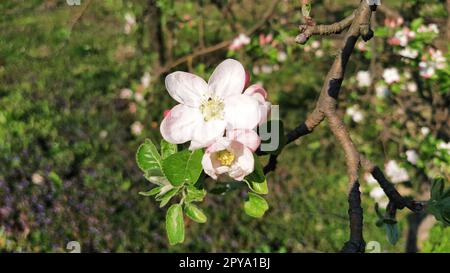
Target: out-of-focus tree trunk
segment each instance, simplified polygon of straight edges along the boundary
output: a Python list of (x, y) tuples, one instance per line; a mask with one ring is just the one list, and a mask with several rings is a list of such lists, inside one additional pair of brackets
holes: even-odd
[(162, 12), (160, 8), (157, 4), (157, 0), (149, 0), (148, 3), (149, 18), (150, 40), (150, 45), (153, 50), (158, 53), (158, 63), (161, 68), (166, 62), (166, 54), (164, 40), (164, 36), (162, 22)]

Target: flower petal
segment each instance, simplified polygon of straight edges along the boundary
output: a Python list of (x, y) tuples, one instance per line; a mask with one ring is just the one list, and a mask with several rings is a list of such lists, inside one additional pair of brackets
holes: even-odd
[(259, 104), (257, 100), (247, 95), (240, 94), (227, 98), (224, 102), (225, 105), (224, 110), (224, 117), (228, 124), (227, 124), (230, 128), (241, 129), (254, 129), (257, 125), (260, 120), (260, 113)]
[(260, 103), (264, 103), (267, 97), (267, 92), (262, 86), (257, 84), (253, 84), (246, 89), (243, 94), (247, 95), (252, 96), (260, 102)]
[(204, 123), (204, 121), (200, 122), (193, 132), (191, 144), (189, 148), (191, 150), (197, 149), (199, 148), (206, 147), (212, 143), (217, 139), (223, 136), (226, 126), (226, 122), (223, 120), (212, 120)]
[(237, 159), (237, 161), (231, 166), (231, 170), (228, 173), (229, 176), (236, 180), (241, 181), (248, 175), (254, 171), (254, 158), (252, 153), (249, 148), (243, 147), (241, 154)]
[(235, 129), (227, 131), (227, 138), (237, 141), (241, 143), (252, 151), (254, 152), (259, 147), (261, 140), (257, 133), (253, 130), (247, 129)]
[(208, 91), (208, 84), (201, 78), (193, 74), (179, 71), (177, 71), (168, 75), (165, 79), (166, 88), (171, 97), (180, 103), (190, 106), (195, 107), (200, 105), (201, 99)]
[(212, 158), (212, 154), (208, 152), (206, 152), (203, 157), (202, 160), (202, 166), (205, 173), (215, 180), (217, 180), (218, 177), (215, 170), (213, 166)]
[(192, 139), (192, 132), (204, 118), (198, 109), (179, 104), (172, 108), (167, 116), (163, 120), (161, 124), (160, 129), (161, 134), (165, 140), (171, 143), (176, 144), (180, 144), (188, 141)]
[(208, 83), (210, 91), (217, 96), (223, 99), (236, 94), (241, 94), (244, 88), (246, 77), (245, 70), (241, 63), (233, 59), (227, 59), (218, 65), (211, 76)]

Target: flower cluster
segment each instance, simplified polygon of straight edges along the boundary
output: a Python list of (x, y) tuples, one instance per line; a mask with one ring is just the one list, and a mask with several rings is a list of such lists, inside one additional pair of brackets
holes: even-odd
[(254, 168), (253, 152), (259, 147), (260, 139), (254, 130), (258, 125), (266, 121), (270, 107), (270, 103), (266, 101), (267, 93), (260, 85), (252, 85), (244, 90), (248, 82), (245, 70), (241, 63), (232, 59), (226, 59), (215, 70), (207, 83), (197, 75), (179, 71), (169, 74), (165, 81), (167, 91), (179, 104), (172, 108), (161, 123), (160, 130), (164, 139), (170, 143), (175, 144), (190, 142), (190, 150), (206, 148), (202, 161), (204, 172), (214, 179), (225, 178), (231, 178), (235, 180), (243, 180), (245, 176), (253, 172)]

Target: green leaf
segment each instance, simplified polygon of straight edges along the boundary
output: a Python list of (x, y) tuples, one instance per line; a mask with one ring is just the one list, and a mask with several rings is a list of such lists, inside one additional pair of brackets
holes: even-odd
[(261, 146), (260, 144), (261, 151), (266, 152), (277, 155), (281, 152), (284, 147), (286, 143), (286, 140), (284, 132), (284, 125), (282, 121), (278, 120), (271, 120), (265, 123), (264, 123), (258, 127), (258, 131), (261, 138)]
[(444, 179), (442, 178), (436, 178), (438, 179), (434, 179), (431, 189), (431, 199), (434, 200), (439, 200), (443, 194), (444, 192)]
[(204, 223), (207, 221), (207, 217), (206, 216), (201, 209), (196, 206), (192, 204), (186, 204), (185, 209), (186, 215), (190, 218), (196, 222), (200, 223)]
[(177, 145), (175, 144), (170, 143), (163, 139), (161, 141), (161, 155), (162, 159), (164, 159), (168, 157), (173, 154), (175, 154), (178, 150)]
[(263, 216), (268, 209), (269, 207), (267, 201), (262, 197), (254, 193), (250, 192), (249, 192), (248, 196), (248, 200), (244, 203), (244, 209), (246, 213), (247, 214), (252, 217), (259, 218)]
[(185, 150), (171, 155), (167, 158), (163, 160), (162, 165), (164, 173), (173, 186), (179, 186), (185, 183), (194, 184), (198, 179), (202, 171), (202, 167), (201, 162), (203, 155), (203, 150), (199, 149), (194, 151)]
[(161, 169), (161, 158), (156, 147), (152, 142), (151, 140), (147, 139), (146, 139), (144, 143), (140, 145), (137, 151), (136, 155), (136, 159), (138, 166), (141, 170), (145, 172), (149, 171), (153, 169)]
[(157, 196), (156, 200), (159, 201), (161, 201), (160, 206), (161, 209), (163, 207), (178, 193), (179, 189), (180, 188), (174, 188), (159, 196)]
[(411, 28), (413, 31), (417, 31), (418, 28), (423, 25), (423, 18), (418, 18), (414, 20), (411, 23)]
[(203, 189), (198, 189), (194, 186), (192, 185), (188, 185), (186, 188), (186, 197), (185, 201), (188, 203), (195, 202), (199, 202), (203, 201), (203, 200), (206, 195), (206, 191)]
[(179, 204), (172, 204), (174, 205), (170, 206), (167, 212), (166, 217), (166, 230), (170, 245), (173, 245), (184, 242), (185, 232), (182, 206)]
[(147, 196), (151, 196), (155, 195), (159, 193), (162, 187), (156, 187), (148, 191), (144, 192), (139, 192), (140, 195)]
[(252, 173), (245, 177), (245, 180), (248, 184), (251, 190), (259, 194), (267, 194), (268, 192), (267, 180), (264, 174), (263, 168), (260, 162), (258, 157), (254, 154), (254, 159), (255, 165), (254, 170)]
[(386, 233), (389, 241), (392, 245), (394, 245), (398, 242), (399, 238), (399, 232), (398, 225), (396, 224), (387, 224), (385, 225), (386, 229)]

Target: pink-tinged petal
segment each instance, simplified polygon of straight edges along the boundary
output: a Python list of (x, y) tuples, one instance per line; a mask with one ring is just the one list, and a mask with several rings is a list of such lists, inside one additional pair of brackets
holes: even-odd
[(205, 153), (202, 159), (202, 166), (205, 173), (215, 180), (217, 180), (218, 177), (213, 166), (212, 157), (211, 153), (207, 153), (209, 152)]
[(237, 159), (235, 163), (231, 166), (231, 170), (228, 172), (229, 176), (236, 180), (241, 181), (248, 175), (254, 171), (254, 158), (252, 153), (249, 148), (243, 147), (241, 154)]
[(245, 81), (244, 88), (248, 87), (249, 85), (249, 84), (251, 77), (250, 73), (246, 70), (245, 71), (246, 76)]
[(160, 127), (160, 131), (164, 139), (169, 142), (175, 144), (180, 144), (191, 140), (193, 131), (203, 119), (201, 112), (197, 109), (180, 104), (171, 109), (169, 113), (163, 120)]
[(257, 84), (253, 84), (246, 89), (243, 94), (251, 96), (258, 100), (259, 102), (264, 103), (267, 98), (267, 93), (266, 91), (262, 86)]
[(208, 83), (211, 92), (217, 96), (224, 99), (232, 95), (241, 94), (244, 88), (246, 75), (245, 70), (241, 63), (232, 59), (228, 59), (219, 64), (211, 76)]
[(252, 151), (254, 152), (259, 147), (261, 140), (257, 133), (253, 130), (247, 129), (235, 129), (227, 131), (227, 138), (241, 143)]
[(260, 120), (260, 113), (259, 104), (257, 100), (247, 95), (239, 94), (230, 97), (223, 101), (225, 105), (224, 110), (224, 117), (227, 122), (230, 129), (254, 129), (257, 125)]
[(190, 145), (189, 149), (192, 150), (200, 148), (209, 146), (217, 139), (223, 137), (224, 132), (226, 127), (226, 122), (222, 120), (213, 120), (206, 122), (202, 121), (195, 129), (193, 132), (191, 145)]
[(180, 103), (193, 107), (196, 107), (200, 105), (202, 97), (204, 97), (208, 91), (208, 84), (200, 77), (190, 73), (182, 72), (178, 71), (168, 75), (165, 80), (166, 89), (171, 96), (173, 98)]

